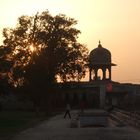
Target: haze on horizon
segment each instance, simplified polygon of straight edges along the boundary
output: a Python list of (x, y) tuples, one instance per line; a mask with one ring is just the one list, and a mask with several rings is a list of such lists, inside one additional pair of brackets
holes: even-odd
[(84, 1), (78, 0), (11, 0), (13, 1), (5, 0), (0, 0), (0, 11), (0, 44), (2, 44), (2, 29), (6, 27), (14, 27), (17, 21), (17, 18), (22, 15), (35, 15), (38, 11), (40, 12), (48, 9), (51, 14), (55, 15), (61, 13), (74, 18), (79, 21), (76, 27), (82, 32), (79, 38), (81, 43), (86, 44), (89, 50), (96, 48), (100, 39), (102, 46), (110, 50), (112, 54), (112, 62), (117, 64), (117, 66), (113, 67), (112, 74), (112, 80), (120, 82), (140, 83), (140, 56), (139, 52), (140, 42), (140, 0), (82, 0)]

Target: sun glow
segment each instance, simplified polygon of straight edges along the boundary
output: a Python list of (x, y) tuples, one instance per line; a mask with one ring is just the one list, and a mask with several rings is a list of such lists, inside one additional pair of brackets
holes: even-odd
[(35, 48), (32, 44), (29, 46), (29, 50), (32, 52), (36, 51), (35, 50)]

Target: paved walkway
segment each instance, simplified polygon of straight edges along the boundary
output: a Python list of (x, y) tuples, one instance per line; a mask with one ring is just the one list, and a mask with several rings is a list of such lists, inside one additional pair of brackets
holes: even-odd
[[(16, 140), (140, 140), (140, 131), (133, 128), (129, 126), (123, 127), (100, 127), (92, 128), (94, 127), (86, 128), (70, 128), (70, 119), (68, 118), (64, 119), (62, 114), (56, 116), (51, 118), (49, 121), (45, 121), (38, 125), (33, 128), (28, 129), (22, 132), (13, 139)], [(74, 116), (76, 112), (72, 112), (72, 117)]]

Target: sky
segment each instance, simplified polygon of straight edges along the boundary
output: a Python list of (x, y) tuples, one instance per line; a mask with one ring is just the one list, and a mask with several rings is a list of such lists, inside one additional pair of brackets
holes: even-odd
[(38, 12), (45, 11), (47, 8), (52, 15), (56, 15), (60, 13), (67, 15), (69, 17), (75, 18), (78, 22), (77, 28), (82, 32), (79, 36), (79, 41), (87, 46), (90, 51), (98, 46), (99, 39), (101, 42), (102, 46), (106, 48), (111, 51), (112, 57), (112, 62), (118, 65), (112, 68), (112, 79), (113, 81), (129, 83), (140, 83), (140, 7), (140, 0), (0, 0), (0, 44), (2, 44), (2, 29), (6, 27), (14, 27), (17, 21), (17, 18), (23, 15), (34, 15)]

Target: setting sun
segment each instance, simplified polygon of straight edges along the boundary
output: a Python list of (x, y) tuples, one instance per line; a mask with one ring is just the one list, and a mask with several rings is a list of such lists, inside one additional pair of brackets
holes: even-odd
[(29, 47), (29, 50), (32, 52), (36, 51), (35, 50), (35, 48), (32, 43)]

